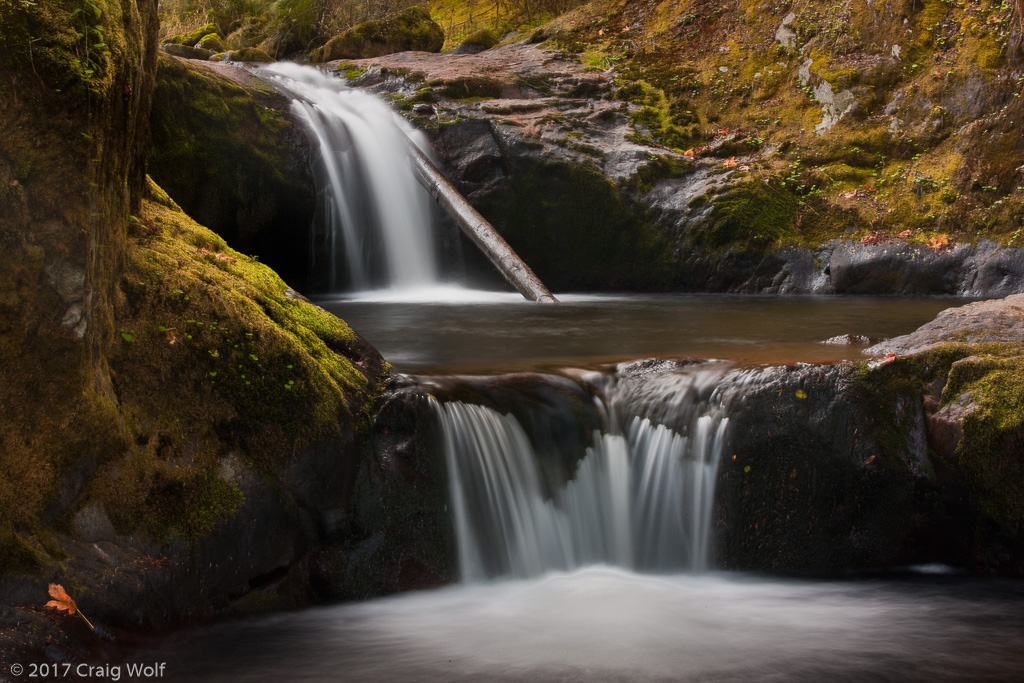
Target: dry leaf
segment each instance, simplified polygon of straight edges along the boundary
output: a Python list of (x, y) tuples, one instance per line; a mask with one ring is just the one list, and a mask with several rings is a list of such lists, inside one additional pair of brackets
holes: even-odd
[(913, 231), (908, 229), (903, 231), (899, 233), (898, 237), (903, 239), (907, 239), (913, 236)]
[(237, 259), (222, 253), (217, 253), (215, 257), (216, 260), (229, 263), (236, 263)]
[(70, 615), (78, 614), (86, 623), (91, 629), (95, 629), (89, 621), (78, 609), (74, 600), (69, 596), (61, 585), (51, 583), (48, 587), (48, 593), (53, 599), (47, 602), (45, 607), (67, 612)]
[(869, 465), (873, 463), (876, 459), (876, 455), (870, 455), (865, 462), (865, 465)]
[(926, 245), (933, 250), (938, 250), (950, 246), (950, 238), (948, 234), (942, 234), (931, 237)]
[(730, 158), (726, 160), (723, 162), (723, 166), (730, 168), (736, 166), (736, 162), (735, 157), (730, 157)]

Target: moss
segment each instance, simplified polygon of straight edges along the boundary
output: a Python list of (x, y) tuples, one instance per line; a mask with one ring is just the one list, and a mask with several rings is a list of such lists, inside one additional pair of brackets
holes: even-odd
[(366, 72), (366, 68), (352, 63), (341, 61), (336, 66), (336, 70), (341, 73), (346, 80), (353, 81), (357, 79)]
[(680, 178), (692, 172), (695, 164), (681, 157), (666, 155), (660, 155), (641, 165), (633, 175), (623, 183), (623, 188), (643, 194), (650, 192), (660, 181), (671, 178)]
[(224, 52), (226, 48), (223, 39), (216, 33), (209, 33), (202, 37), (194, 46), (198, 48), (208, 50), (214, 53), (219, 53)]
[(312, 62), (324, 62), (339, 59), (356, 59), (376, 57), (403, 51), (413, 50), (439, 52), (444, 44), (444, 32), (431, 18), (428, 11), (420, 7), (412, 7), (380, 20), (370, 21), (359, 24), (341, 34), (330, 39), (326, 44), (309, 53)]
[(450, 99), (456, 99), (463, 100), (477, 98), (488, 99), (501, 97), (503, 89), (502, 81), (489, 77), (477, 77), (462, 77), (444, 81), (439, 91), (441, 95)]
[(216, 56), (218, 61), (252, 62), (257, 63), (267, 63), (276, 61), (269, 54), (260, 48), (252, 47), (244, 47), (237, 49), (228, 51)]
[(1024, 355), (1009, 355), (1004, 351), (999, 354), (974, 354), (953, 364), (942, 396), (943, 404), (957, 401), (962, 397), (975, 407), (968, 412), (964, 420), (962, 440), (957, 450), (968, 487), (978, 508), (1009, 534), (1024, 534), (1024, 395), (1020, 392), (1024, 382)]
[[(179, 34), (167, 38), (164, 42), (167, 43), (188, 46), (196, 46), (207, 36), (211, 35), (218, 38), (219, 28), (215, 23), (210, 23), (191, 31)], [(204, 45), (207, 49), (215, 49)]]
[(458, 52), (478, 52), (489, 49), (497, 45), (500, 41), (499, 37), (489, 28), (483, 28), (470, 34), (463, 39), (458, 48)]
[(723, 194), (714, 199), (706, 223), (700, 230), (699, 240), (712, 249), (722, 249), (733, 245), (762, 250), (777, 247), (787, 240), (796, 239), (797, 204), (795, 198), (785, 190), (777, 189), (752, 180), (746, 180), (733, 185)]
[[(209, 431), (205, 438), (211, 445), (224, 440), (256, 459), (275, 459), (336, 432), (339, 416), (352, 417), (351, 409), (365, 400), (366, 378), (349, 360), (360, 356), (357, 337), (345, 323), (302, 300), (289, 298), (287, 285), (267, 267), (227, 248), (222, 239), (175, 210), (150, 202), (140, 218), (149, 231), (130, 252), (124, 286), (126, 315), (118, 326), (132, 331), (133, 343), (119, 345), (113, 364), (119, 378), (116, 386), (123, 400), (138, 402), (149, 415), (173, 407), (172, 414), (187, 415)], [(164, 432), (179, 449), (191, 439), (202, 445), (202, 431), (168, 425)], [(284, 424), (303, 423), (302, 435), (282, 432)], [(149, 394), (147, 387), (169, 383), (160, 397)], [(203, 398), (201, 413), (190, 407), (189, 395)], [(214, 258), (219, 253), (235, 261)], [(167, 367), (181, 368), (168, 374)]]
[(34, 575), (46, 566), (48, 558), (46, 554), (35, 547), (21, 534), (16, 533), (7, 524), (0, 524), (0, 576), (5, 576), (21, 574)]

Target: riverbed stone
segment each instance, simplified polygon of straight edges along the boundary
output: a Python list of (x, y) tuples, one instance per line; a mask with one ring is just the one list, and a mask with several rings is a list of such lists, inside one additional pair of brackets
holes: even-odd
[(865, 354), (878, 355), (893, 353), (902, 355), (918, 352), (939, 344), (951, 342), (1024, 342), (1024, 294), (1015, 294), (1002, 299), (986, 300), (944, 310), (933, 320), (912, 333), (880, 342), (866, 350)]

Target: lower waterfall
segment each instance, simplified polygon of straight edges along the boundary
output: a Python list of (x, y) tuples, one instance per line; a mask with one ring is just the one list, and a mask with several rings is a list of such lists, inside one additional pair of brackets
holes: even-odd
[[(674, 387), (659, 398), (665, 380), (648, 385), (655, 388), (640, 401), (614, 384), (595, 400), (599, 412), (605, 416), (606, 429), (593, 431), (592, 441), (573, 471), (553, 478), (541, 465), (531, 437), (515, 417), (484, 406), (460, 402), (432, 402), (440, 428), (448, 473), (461, 580), (476, 581), (498, 577), (530, 577), (554, 570), (570, 570), (597, 563), (644, 571), (699, 571), (709, 568), (711, 517), (716, 476), (729, 423), (724, 396), (714, 389), (724, 370), (713, 364), (666, 376)], [(671, 426), (652, 418), (670, 397), (674, 407)]]

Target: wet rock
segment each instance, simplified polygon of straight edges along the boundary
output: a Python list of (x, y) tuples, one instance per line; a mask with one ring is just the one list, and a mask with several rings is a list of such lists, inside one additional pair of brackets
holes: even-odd
[(214, 56), (215, 52), (211, 50), (188, 45), (168, 44), (162, 45), (162, 50), (168, 54), (177, 57), (188, 59), (206, 60)]
[(884, 341), (866, 350), (866, 354), (879, 355), (889, 353), (901, 355), (918, 352), (937, 344), (952, 342), (1024, 342), (1024, 294), (1017, 294), (1002, 299), (977, 302), (944, 310), (933, 320), (912, 333)]

